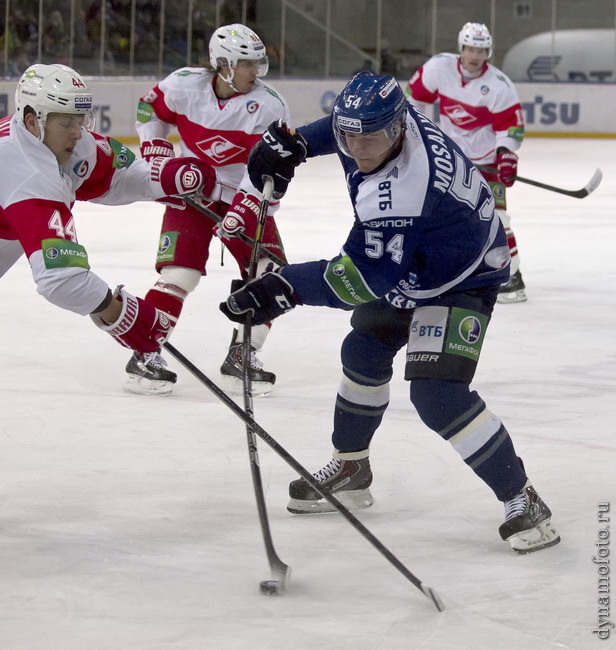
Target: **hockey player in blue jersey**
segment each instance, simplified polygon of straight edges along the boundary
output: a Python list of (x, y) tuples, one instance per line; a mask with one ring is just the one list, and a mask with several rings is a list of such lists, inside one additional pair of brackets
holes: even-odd
[[(395, 78), (363, 72), (355, 76), (338, 96), (331, 116), (301, 127), (293, 134), (274, 122), (250, 154), (249, 169), (253, 183), (261, 189), (264, 175), (274, 178), (275, 196), (284, 194), (297, 166), (308, 157), (337, 153), (344, 166), (355, 221), (340, 254), (333, 259), (288, 265), (266, 274), (230, 295), (220, 308), (230, 319), (241, 323), (249, 311), (255, 323), (264, 323), (299, 305), (321, 305), (352, 310), (351, 331), (342, 344), (343, 375), (334, 408), (333, 459), (313, 476), (351, 509), (372, 505), (369, 445), (388, 404), (395, 353), (407, 345), (405, 379), (410, 380), (410, 398), (423, 422), (451, 444), (465, 462), (492, 490), (505, 507), (505, 519), (498, 531), (516, 552), (526, 553), (556, 544), (561, 540), (551, 523), (551, 512), (532, 486), (503, 423), (470, 387), (500, 285), (508, 279), (510, 259), (505, 235), (488, 184), (464, 154), (439, 128), (408, 104)], [(330, 505), (302, 478), (290, 483), (289, 511), (299, 514), (330, 511)]]

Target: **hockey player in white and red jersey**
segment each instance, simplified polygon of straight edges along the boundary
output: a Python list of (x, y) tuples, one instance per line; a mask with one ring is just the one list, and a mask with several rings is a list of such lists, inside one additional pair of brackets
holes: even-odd
[[(172, 130), (178, 130), (182, 154), (198, 157), (214, 166), (223, 188), (221, 199), (208, 207), (224, 218), (221, 229), (192, 207), (181, 208), (167, 207), (164, 214), (156, 266), (160, 276), (146, 297), (177, 324), (186, 296), (194, 290), (205, 273), (210, 244), (214, 235), (219, 235), (239, 265), (241, 276), (245, 278), (251, 255), (251, 248), (233, 235), (242, 230), (253, 238), (262, 194), (255, 189), (246, 172), (247, 155), (273, 120), (290, 121), (288, 106), (275, 89), (261, 80), (268, 70), (268, 61), (263, 43), (253, 30), (239, 24), (222, 26), (213, 33), (209, 45), (210, 65), (205, 68), (182, 68), (169, 75), (139, 101), (137, 129), (141, 142), (141, 154), (147, 161), (155, 156), (174, 156), (174, 148), (168, 137)], [(146, 367), (131, 359), (126, 368), (128, 375), (124, 388), (130, 392), (145, 394), (169, 394), (177, 376), (163, 366), (167, 365), (160, 355), (152, 355)], [(263, 369), (256, 353), (262, 346), (269, 331), (270, 323), (253, 328), (250, 366), (253, 394), (269, 394), (276, 379), (274, 374)], [(240, 325), (233, 333), (231, 344), (221, 371), (230, 392), (242, 392), (241, 329)], [(271, 203), (262, 244), (284, 260), (284, 252), (272, 214), (279, 207), (277, 201)]]
[(146, 301), (131, 295), (121, 285), (113, 293), (104, 281), (90, 270), (86, 248), (78, 242), (72, 210), (76, 199), (118, 206), (140, 200), (155, 200), (170, 195), (185, 194), (203, 190), (208, 196), (215, 184), (215, 174), (210, 166), (197, 159), (178, 158), (170, 161), (161, 159), (151, 166), (139, 159), (118, 141), (90, 132), (94, 124), (91, 93), (80, 75), (67, 66), (35, 64), (26, 70), (19, 81), (15, 97), (15, 114), (0, 120), (0, 277), (26, 252), (39, 293), (53, 304), (81, 315), (90, 315), (97, 326), (106, 331), (121, 344), (134, 350), (136, 354), (148, 354), (157, 351), (171, 331), (172, 325), (165, 314)]
[(512, 259), (510, 279), (499, 290), (498, 302), (505, 303), (523, 302), (527, 299), (520, 269), (520, 260), (515, 236), (511, 228), (511, 220), (506, 211), (506, 188), (512, 186), (516, 178), (518, 157), (515, 152), (521, 145), (524, 133), (524, 125), (521, 105), (513, 83), (503, 72), (488, 62), (492, 54), (492, 37), (486, 25), (468, 22), (464, 25), (458, 36), (459, 54), (443, 53), (433, 56), (410, 79), (408, 88), (414, 101), (432, 104), (439, 100), (440, 128), (449, 135), (479, 169), (489, 183), (496, 201), (496, 208), (506, 230), (508, 243)]

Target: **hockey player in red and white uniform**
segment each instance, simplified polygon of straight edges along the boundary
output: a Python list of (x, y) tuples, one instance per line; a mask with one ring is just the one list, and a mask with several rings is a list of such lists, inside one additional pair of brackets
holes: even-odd
[(414, 101), (430, 104), (440, 101), (440, 128), (449, 135), (479, 169), (489, 183), (496, 201), (497, 211), (505, 228), (512, 260), (510, 280), (501, 286), (497, 302), (509, 303), (526, 301), (525, 285), (522, 279), (517, 244), (506, 209), (505, 187), (512, 187), (516, 177), (518, 156), (514, 153), (521, 145), (524, 134), (524, 125), (520, 101), (512, 81), (500, 70), (488, 62), (492, 54), (492, 37), (486, 25), (468, 22), (464, 25), (458, 36), (459, 55), (447, 52), (435, 55), (419, 68), (409, 82), (410, 95)]
[[(245, 278), (251, 255), (251, 248), (233, 235), (241, 230), (253, 238), (262, 194), (254, 188), (246, 171), (247, 155), (272, 121), (282, 120), (288, 124), (290, 117), (287, 103), (272, 87), (261, 80), (269, 68), (264, 45), (255, 32), (241, 24), (222, 26), (213, 33), (209, 45), (210, 65), (205, 68), (182, 68), (169, 75), (139, 101), (137, 129), (140, 138), (142, 155), (147, 161), (155, 156), (174, 156), (174, 148), (168, 137), (172, 130), (178, 130), (182, 154), (198, 157), (214, 166), (223, 189), (220, 200), (208, 206), (224, 219), (220, 229), (191, 206), (181, 209), (167, 207), (164, 215), (156, 266), (160, 277), (147, 294), (147, 299), (168, 315), (175, 326), (180, 315), (185, 298), (195, 289), (205, 271), (211, 240), (218, 234), (239, 265), (241, 275)], [(160, 355), (153, 355), (145, 368), (131, 359), (126, 367), (128, 378), (124, 388), (130, 392), (145, 394), (169, 394), (177, 376), (163, 366), (167, 365)], [(253, 395), (269, 394), (276, 379), (274, 374), (264, 370), (255, 353), (261, 348), (269, 330), (268, 324), (253, 327), (250, 367)], [(242, 392), (241, 329), (240, 325), (234, 332), (228, 354), (221, 368), (229, 392)], [(284, 253), (272, 214), (278, 208), (278, 202), (271, 202), (262, 244), (284, 260)]]
[(121, 285), (113, 293), (105, 282), (90, 270), (86, 248), (78, 242), (72, 210), (75, 200), (84, 200), (111, 205), (118, 205), (204, 190), (208, 196), (215, 184), (215, 174), (211, 167), (197, 159), (178, 158), (170, 161), (162, 159), (152, 166), (138, 159), (118, 141), (91, 132), (94, 122), (91, 93), (80, 75), (67, 66), (34, 64), (25, 71), (18, 84), (15, 97), (15, 114), (0, 120), (0, 277), (26, 252), (38, 292), (53, 304), (81, 315), (90, 315), (95, 324), (124, 346), (131, 348), (138, 354), (155, 353), (173, 328), (167, 316), (148, 302), (130, 294)]

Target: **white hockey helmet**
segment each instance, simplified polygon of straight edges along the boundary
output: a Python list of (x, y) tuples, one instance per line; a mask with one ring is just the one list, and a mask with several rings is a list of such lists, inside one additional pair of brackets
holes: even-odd
[(492, 55), (492, 51), (493, 39), (488, 29), (485, 24), (477, 23), (467, 22), (462, 28), (458, 36), (458, 49), (461, 54), (464, 46), (487, 49), (489, 59)]
[(83, 127), (90, 130), (94, 127), (94, 118), (92, 94), (80, 75), (69, 67), (59, 64), (32, 64), (23, 74), (18, 83), (15, 95), (15, 110), (18, 120), (23, 122), (25, 109), (29, 106), (33, 109), (39, 122), (40, 127), (44, 129), (49, 113), (60, 113), (85, 116)]
[(267, 74), (269, 67), (269, 63), (264, 44), (255, 32), (242, 24), (232, 24), (220, 27), (214, 33), (209, 42), (209, 54), (211, 67), (219, 70), (223, 68), (230, 70), (227, 77), (219, 73), (223, 80), (232, 85), (233, 76), (239, 60), (258, 61), (258, 69), (257, 76), (261, 77)]

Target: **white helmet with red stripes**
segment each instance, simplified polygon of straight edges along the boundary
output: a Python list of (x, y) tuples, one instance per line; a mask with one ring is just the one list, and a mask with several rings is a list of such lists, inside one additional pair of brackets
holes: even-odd
[(485, 24), (467, 22), (462, 28), (458, 36), (458, 49), (461, 54), (464, 46), (487, 49), (489, 59), (492, 54), (493, 39), (488, 29)]

